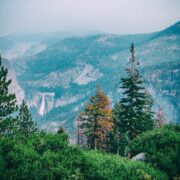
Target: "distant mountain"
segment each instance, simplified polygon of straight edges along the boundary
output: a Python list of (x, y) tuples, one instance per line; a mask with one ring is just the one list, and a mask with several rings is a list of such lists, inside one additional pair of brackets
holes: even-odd
[[(14, 70), (19, 84), (25, 93), (25, 97), (30, 107), (34, 117), (40, 128), (46, 128), (53, 131), (59, 125), (65, 126), (72, 135), (75, 131), (75, 119), (80, 111), (83, 109), (83, 105), (94, 92), (97, 84), (101, 85), (103, 89), (112, 101), (112, 105), (120, 99), (122, 92), (120, 88), (120, 78), (125, 75), (125, 68), (129, 59), (129, 49), (131, 42), (135, 43), (137, 59), (140, 63), (140, 68), (149, 91), (152, 95), (154, 100), (154, 108), (156, 111), (159, 107), (163, 107), (167, 121), (180, 122), (180, 21), (174, 25), (162, 31), (150, 34), (128, 35), (98, 34), (89, 36), (75, 37), (69, 36), (53, 43), (45, 43), (46, 48), (37, 53), (32, 51), (29, 55), (23, 55), (11, 61)], [(38, 43), (44, 43), (45, 36)], [(0, 51), (2, 45), (0, 40)], [(33, 35), (30, 39), (33, 39)]]
[(63, 32), (43, 33), (26, 33), (22, 32), (20, 33), (16, 33), (9, 35), (1, 37), (0, 38), (0, 47), (1, 53), (3, 56), (3, 57), (11, 59), (15, 59), (27, 56), (33, 55), (40, 52), (44, 50), (49, 46), (67, 37), (74, 36), (78, 33), (68, 32)]

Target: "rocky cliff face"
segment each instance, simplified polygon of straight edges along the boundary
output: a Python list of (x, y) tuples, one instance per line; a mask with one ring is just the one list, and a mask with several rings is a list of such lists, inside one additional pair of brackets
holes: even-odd
[(160, 32), (150, 34), (121, 36), (109, 34), (101, 34), (90, 36), (65, 38), (56, 43), (50, 45), (46, 45), (46, 49), (34, 55), (15, 59), (11, 62), (15, 72), (18, 82), (15, 79), (15, 84), (18, 84), (19, 90), (22, 92), (21, 97), (25, 97), (28, 102), (34, 117), (38, 123), (39, 127), (51, 130), (55, 129), (58, 125), (62, 125), (68, 129), (71, 134), (75, 133), (75, 125), (74, 121), (79, 112), (83, 109), (83, 105), (94, 92), (97, 84), (101, 85), (106, 93), (112, 101), (112, 105), (120, 99), (122, 91), (119, 87), (120, 78), (125, 75), (125, 70), (129, 57), (129, 46), (133, 41), (136, 46), (136, 54), (137, 58), (140, 63), (140, 71), (142, 72), (146, 85), (154, 100), (154, 109), (161, 107), (164, 109), (167, 121), (179, 121), (180, 117), (180, 91), (179, 93), (180, 85), (180, 33), (180, 23), (178, 23)]
[(11, 63), (6, 59), (2, 59), (2, 63), (8, 70), (8, 75), (7, 79), (11, 79), (12, 80), (10, 85), (9, 88), (9, 92), (11, 93), (15, 93), (16, 95), (17, 103), (20, 105), (23, 99), (25, 99), (25, 93), (23, 89), (19, 84), (18, 79), (17, 81), (16, 75), (12, 66), (11, 67)]

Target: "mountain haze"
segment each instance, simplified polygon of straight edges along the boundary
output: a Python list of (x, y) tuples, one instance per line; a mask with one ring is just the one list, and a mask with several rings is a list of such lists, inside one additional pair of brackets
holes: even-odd
[(153, 96), (155, 112), (159, 107), (163, 108), (167, 121), (180, 122), (180, 22), (177, 22), (176, 24), (162, 31), (149, 34), (125, 35), (101, 34), (78, 36), (70, 33), (64, 34), (45, 35), (40, 38), (38, 35), (26, 35), (16, 38), (16, 43), (12, 42), (12, 36), (0, 37), (0, 47), (3, 57), (10, 58), (3, 61), (11, 71), (10, 75), (17, 87), (11, 90), (19, 89), (16, 92), (19, 101), (25, 98), (29, 106), (34, 118), (37, 122), (39, 127), (55, 131), (59, 125), (63, 125), (73, 135), (75, 132), (75, 120), (79, 112), (83, 110), (83, 105), (94, 92), (97, 85), (101, 85), (104, 90), (111, 100), (112, 105), (120, 99), (122, 92), (120, 88), (120, 78), (125, 75), (125, 71), (129, 58), (129, 49), (131, 42), (135, 43), (137, 60), (140, 62), (140, 70), (142, 73), (149, 92)]

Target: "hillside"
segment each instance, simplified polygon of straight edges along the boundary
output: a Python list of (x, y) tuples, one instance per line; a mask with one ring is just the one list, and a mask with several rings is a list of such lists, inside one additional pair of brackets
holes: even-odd
[[(120, 79), (125, 73), (125, 68), (129, 58), (129, 47), (131, 42), (135, 42), (137, 58), (140, 63), (140, 69), (143, 75), (149, 91), (152, 95), (155, 103), (154, 108), (163, 107), (167, 121), (173, 121), (178, 122), (180, 118), (180, 94), (179, 90), (180, 68), (180, 22), (162, 31), (150, 34), (126, 35), (100, 34), (80, 37), (76, 36), (69, 37), (62, 39), (58, 42), (50, 43), (43, 41), (43, 38), (37, 42), (43, 42), (45, 48), (37, 52), (24, 55), (9, 60), (15, 72), (18, 83), (25, 93), (25, 98), (28, 102), (34, 117), (40, 128), (46, 128), (53, 131), (60, 124), (67, 128), (70, 133), (74, 135), (75, 127), (75, 118), (82, 109), (83, 105), (94, 92), (97, 84), (100, 84), (112, 101), (112, 105), (119, 100), (122, 91), (119, 87)], [(0, 40), (0, 52), (2, 46)]]

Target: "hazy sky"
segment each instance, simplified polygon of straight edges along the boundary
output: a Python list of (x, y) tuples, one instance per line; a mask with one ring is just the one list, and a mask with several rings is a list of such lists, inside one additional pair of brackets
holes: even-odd
[(86, 31), (98, 31), (116, 33), (124, 34), (131, 33), (142, 33), (156, 31), (160, 30), (180, 20), (180, 0), (0, 0), (0, 36), (11, 33), (21, 31), (35, 32), (38, 31), (79, 31), (77, 32)]

